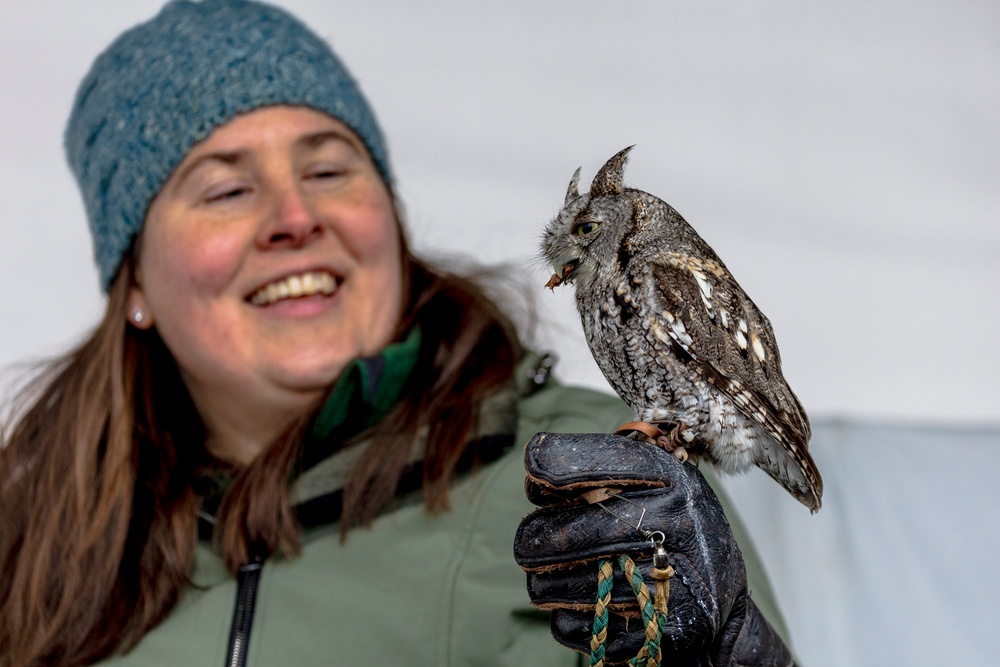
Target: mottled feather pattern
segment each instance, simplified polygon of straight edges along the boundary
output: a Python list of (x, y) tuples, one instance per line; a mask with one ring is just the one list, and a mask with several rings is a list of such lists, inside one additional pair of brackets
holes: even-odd
[(587, 195), (578, 194), (579, 169), (571, 181), (563, 209), (546, 229), (542, 251), (557, 273), (548, 285), (575, 282), (577, 305), (591, 351), (611, 386), (630, 406), (638, 420), (661, 425), (682, 424), (703, 448), (705, 458), (726, 473), (739, 473), (757, 464), (813, 511), (820, 507), (823, 482), (808, 452), (810, 429), (806, 414), (782, 374), (780, 356), (771, 325), (714, 252), (677, 211), (657, 197), (621, 184), (629, 147), (611, 158), (595, 177)]

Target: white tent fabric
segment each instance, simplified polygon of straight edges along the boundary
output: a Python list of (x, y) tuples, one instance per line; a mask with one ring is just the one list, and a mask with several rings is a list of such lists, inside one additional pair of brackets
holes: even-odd
[[(539, 231), (559, 206), (573, 168), (583, 165), (582, 189), (608, 156), (635, 143), (625, 181), (667, 199), (710, 242), (774, 325), (787, 377), (817, 425), (812, 448), (827, 484), (823, 510), (813, 517), (759, 472), (729, 482), (770, 569), (804, 665), (996, 665), (1000, 654), (997, 563), (1000, 453), (998, 404), (1000, 253), (1000, 2), (936, 0), (842, 0), (836, 3), (564, 0), (479, 3), (462, 0), (277, 0), (329, 39), (357, 77), (384, 126), (414, 246), (433, 255), (460, 254), (512, 266), (508, 273), (540, 293), (547, 276), (536, 260)], [(63, 350), (94, 324), (103, 309), (82, 208), (61, 153), (62, 130), (76, 86), (94, 57), (122, 30), (155, 14), (161, 0), (34, 1), (6, 5), (0, 27), (0, 278), (5, 286), (0, 328), (0, 368)], [(539, 295), (540, 325), (535, 346), (559, 352), (561, 379), (606, 389), (584, 343), (569, 288)], [(0, 388), (12, 382), (10, 370), (0, 374)]]
[(921, 426), (839, 420), (818, 420), (810, 448), (826, 482), (822, 509), (813, 516), (759, 472), (726, 481), (772, 577), (800, 660), (811, 667), (854, 665), (996, 665), (1000, 650), (995, 598), (1000, 589), (1000, 518), (996, 515), (1000, 504), (1000, 428)]

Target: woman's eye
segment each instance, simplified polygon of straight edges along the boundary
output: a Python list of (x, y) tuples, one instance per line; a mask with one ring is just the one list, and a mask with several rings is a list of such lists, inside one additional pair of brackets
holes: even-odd
[(325, 180), (340, 177), (346, 173), (346, 169), (339, 166), (326, 164), (328, 165), (317, 165), (306, 171), (306, 178), (310, 179)]
[(571, 232), (575, 235), (585, 236), (594, 232), (599, 227), (600, 223), (593, 221), (585, 221), (576, 224)]
[(209, 189), (205, 194), (204, 198), (207, 203), (211, 203), (222, 202), (235, 199), (247, 194), (251, 191), (249, 187), (243, 184), (224, 183)]

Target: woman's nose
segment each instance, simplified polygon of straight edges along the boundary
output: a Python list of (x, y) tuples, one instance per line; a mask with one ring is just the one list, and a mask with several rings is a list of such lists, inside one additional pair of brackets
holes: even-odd
[(284, 247), (293, 248), (305, 245), (321, 234), (322, 225), (320, 217), (316, 209), (300, 189), (293, 184), (274, 193), (272, 205), (261, 227), (258, 238), (258, 245), (267, 248)]

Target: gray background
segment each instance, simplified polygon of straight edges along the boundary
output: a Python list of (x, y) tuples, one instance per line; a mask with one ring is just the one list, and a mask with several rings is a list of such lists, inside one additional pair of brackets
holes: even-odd
[[(867, 664), (992, 664), (1000, 650), (994, 594), (1000, 585), (985, 556), (1000, 549), (997, 484), (986, 477), (1000, 466), (998, 299), (1000, 288), (1000, 5), (986, 1), (696, 2), (383, 2), (300, 0), (282, 3), (329, 40), (354, 73), (381, 118), (416, 247), (436, 256), (470, 255), (483, 262), (507, 262), (507, 274), (534, 295), (541, 323), (534, 345), (559, 351), (561, 379), (606, 388), (584, 344), (569, 289), (543, 291), (548, 273), (536, 257), (540, 230), (558, 209), (573, 168), (583, 166), (583, 187), (613, 152), (636, 143), (625, 181), (673, 203), (717, 251), (774, 325), (788, 378), (818, 427), (813, 449), (829, 486), (823, 511), (813, 518), (759, 472), (732, 483), (784, 601), (799, 654), (808, 665)], [(61, 133), (76, 85), (97, 53), (121, 30), (152, 15), (160, 2), (7, 2), (1, 27), (0, 277), (6, 286), (0, 340), (1, 383), (10, 384), (27, 362), (62, 351), (97, 321), (102, 306), (83, 211), (61, 152)]]

